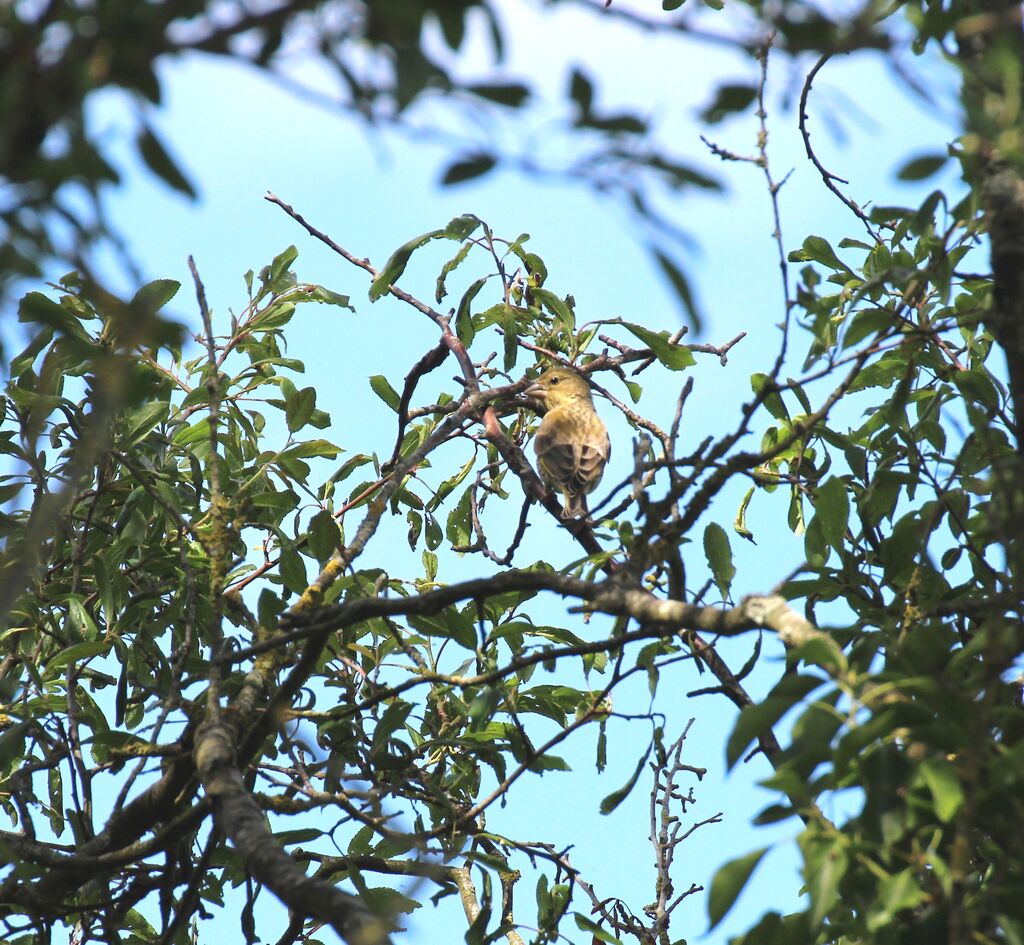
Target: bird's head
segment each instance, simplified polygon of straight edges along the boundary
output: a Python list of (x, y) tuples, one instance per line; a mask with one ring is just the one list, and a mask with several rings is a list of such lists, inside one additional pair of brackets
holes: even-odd
[(590, 387), (584, 377), (572, 369), (564, 367), (555, 367), (544, 372), (529, 385), (524, 392), (525, 396), (540, 402), (547, 410), (578, 400), (592, 401)]

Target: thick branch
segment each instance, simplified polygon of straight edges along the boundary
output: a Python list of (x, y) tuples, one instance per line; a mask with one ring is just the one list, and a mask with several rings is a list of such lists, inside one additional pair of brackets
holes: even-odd
[[(1005, 153), (1003, 141), (1018, 141), (1021, 127), (1018, 104), (1022, 95), (1021, 68), (1024, 64), (1024, 41), (1019, 4), (1003, 0), (981, 0), (978, 15), (961, 20), (957, 32), (959, 58), (965, 66), (963, 92), (968, 131), (974, 133), (980, 192), (985, 206), (991, 242), (995, 300), (986, 320), (1006, 356), (1019, 453), (1024, 451), (1020, 425), (1024, 409), (1024, 190), (1019, 151)], [(1016, 69), (1008, 68), (1007, 63), (1016, 63)]]
[(254, 877), (270, 889), (294, 912), (328, 922), (342, 938), (353, 945), (368, 945), (389, 941), (384, 924), (369, 912), (358, 898), (342, 891), (331, 883), (306, 875), (302, 867), (283, 850), (268, 828), (262, 811), (246, 788), (235, 762), (235, 747), (239, 742), (239, 733), (224, 720), (204, 724), (197, 735), (194, 756), (197, 770), (207, 795), (212, 800), (214, 817), (218, 827), (231, 841)]
[[(285, 638), (278, 638), (278, 643), (311, 633), (328, 633), (375, 617), (388, 616), (432, 615), (455, 603), (513, 591), (547, 590), (587, 602), (584, 610), (632, 618), (644, 625), (663, 627), (674, 631), (691, 630), (722, 636), (734, 636), (756, 629), (773, 629), (787, 646), (798, 646), (813, 638), (827, 637), (793, 609), (782, 596), (750, 596), (735, 607), (725, 609), (660, 598), (642, 589), (623, 587), (613, 581), (596, 583), (550, 571), (511, 571), (492, 577), (462, 582), (410, 598), (360, 598), (336, 606), (324, 608), (311, 615), (308, 624)], [(225, 655), (225, 659), (240, 659), (252, 654), (252, 649)], [(292, 617), (292, 624), (302, 623), (300, 618)]]

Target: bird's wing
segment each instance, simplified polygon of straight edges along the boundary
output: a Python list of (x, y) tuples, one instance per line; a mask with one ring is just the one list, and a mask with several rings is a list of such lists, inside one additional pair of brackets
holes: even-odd
[(585, 439), (581, 446), (575, 475), (579, 480), (583, 489), (588, 492), (595, 488), (603, 475), (604, 468), (610, 456), (611, 448), (610, 440), (606, 429), (599, 419), (595, 417), (597, 424), (589, 437)]
[(535, 438), (535, 446), (538, 462), (545, 479), (562, 487), (569, 485), (579, 467), (579, 445), (559, 440), (557, 432), (553, 434), (540, 430)]
[(590, 444), (584, 444), (581, 449), (577, 465), (573, 475), (574, 480), (579, 483), (578, 487), (590, 492), (595, 488), (602, 476), (607, 459), (608, 451)]

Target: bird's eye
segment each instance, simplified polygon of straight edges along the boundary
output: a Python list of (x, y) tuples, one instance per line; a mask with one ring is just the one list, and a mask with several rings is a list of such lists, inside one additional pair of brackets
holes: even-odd
[(551, 382), (553, 385), (558, 383), (560, 379), (558, 376), (554, 376), (551, 378)]

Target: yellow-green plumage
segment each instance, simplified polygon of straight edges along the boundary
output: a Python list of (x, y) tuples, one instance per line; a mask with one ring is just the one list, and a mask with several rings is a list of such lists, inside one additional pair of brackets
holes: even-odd
[(543, 418), (534, 439), (539, 472), (546, 483), (564, 495), (563, 519), (588, 515), (586, 496), (597, 487), (610, 454), (610, 443), (606, 427), (595, 411), (589, 386), (582, 376), (567, 368), (552, 368), (542, 374), (526, 389), (526, 395), (539, 401), (545, 409)]

